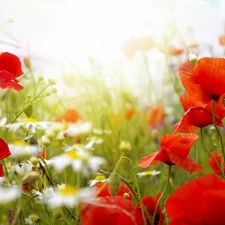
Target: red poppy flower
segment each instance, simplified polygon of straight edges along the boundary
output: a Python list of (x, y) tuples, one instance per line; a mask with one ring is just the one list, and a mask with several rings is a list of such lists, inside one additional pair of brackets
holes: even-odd
[(2, 139), (0, 137), (0, 147), (1, 145), (0, 154), (0, 160), (5, 158), (9, 156), (11, 153), (9, 150), (8, 144)]
[(200, 58), (202, 59), (198, 60), (193, 69), (193, 74), (183, 70), (179, 70), (179, 74), (182, 84), (186, 90), (187, 92), (192, 98), (197, 99), (203, 103), (203, 104), (207, 104), (212, 100), (218, 100), (225, 92), (225, 59), (221, 58)]
[(185, 71), (191, 74), (193, 73), (193, 69), (195, 64), (191, 62), (189, 61), (191, 60), (187, 60), (179, 67), (178, 71), (181, 70)]
[[(94, 188), (92, 195), (92, 196), (97, 197), (102, 197), (111, 196), (109, 189), (109, 182), (105, 182), (101, 183), (97, 183)], [(120, 187), (116, 195), (117, 196), (121, 196), (123, 197), (126, 192), (129, 196), (128, 200), (129, 199), (132, 200), (134, 196), (133, 195), (131, 191), (128, 186), (121, 182), (120, 185)]]
[(81, 120), (82, 120), (82, 118), (79, 113), (79, 112), (73, 109), (68, 109), (64, 114), (55, 120), (57, 122), (64, 122), (71, 123), (75, 123)]
[(163, 108), (159, 106), (155, 106), (157, 107), (153, 107), (149, 112), (148, 117), (148, 124), (150, 128), (158, 128), (164, 126), (165, 122), (164, 120), (165, 118), (165, 112)]
[(186, 171), (193, 172), (198, 172), (202, 171), (203, 167), (196, 163), (188, 157), (187, 157), (189, 153), (192, 146), (198, 138), (198, 135), (197, 135), (193, 133), (188, 133), (186, 134), (168, 134), (164, 135), (161, 139), (161, 146), (160, 150), (154, 153), (149, 155), (142, 158), (141, 158), (139, 166), (145, 168), (151, 165), (155, 164), (159, 162), (162, 162), (170, 166), (175, 165), (182, 169)]
[(0, 164), (0, 177), (3, 177), (4, 175), (3, 164)]
[(132, 213), (134, 207), (132, 201), (126, 199), (121, 196), (109, 196), (105, 197), (102, 197), (90, 202), (84, 203), (85, 207), (81, 212), (82, 217), (81, 224), (84, 225), (138, 225), (136, 224), (135, 219)]
[(223, 35), (219, 37), (219, 43), (221, 46), (225, 46), (225, 36)]
[(16, 90), (19, 91), (23, 89), (23, 87), (19, 84), (17, 83), (19, 82), (16, 78), (23, 74), (23, 72), (21, 68), (21, 63), (18, 57), (10, 53), (6, 52), (5, 52), (1, 54), (0, 55), (0, 88), (11, 88)]
[[(218, 168), (217, 164), (212, 156), (210, 156), (208, 160), (208, 162), (211, 168), (214, 172), (215, 174), (220, 175), (221, 175), (220, 169)], [(212, 153), (215, 157), (220, 166), (222, 166), (221, 155), (217, 152), (216, 151)], [(224, 173), (225, 171), (225, 164), (224, 166)]]
[(225, 181), (220, 178), (219, 176), (211, 174), (207, 174), (200, 177), (194, 180), (188, 182), (177, 189), (167, 200), (165, 206), (168, 216), (172, 219), (171, 220), (168, 225), (225, 225), (225, 206)]
[[(213, 124), (212, 115), (212, 101), (207, 105), (205, 107), (197, 106), (195, 105), (201, 104), (197, 101), (189, 96), (188, 94), (183, 94), (180, 99), (182, 103), (185, 113), (181, 120), (177, 123), (174, 126), (175, 132), (194, 132), (198, 130), (200, 128), (202, 128), (211, 124)], [(216, 124), (219, 126), (223, 126), (222, 119), (224, 118), (225, 114), (225, 109), (224, 104), (216, 104), (215, 111), (215, 116)]]
[(172, 55), (177, 56), (183, 53), (183, 50), (175, 47), (173, 46), (171, 46), (170, 49), (169, 53)]
[[(161, 192), (157, 197), (155, 200), (152, 196), (147, 196), (143, 198), (142, 197), (142, 202), (148, 212), (150, 216), (153, 216), (156, 204), (161, 194)], [(134, 211), (133, 214), (137, 223), (137, 225), (143, 225), (145, 224), (142, 216), (142, 212), (140, 204), (138, 203), (136, 206)], [(162, 213), (162, 211), (160, 206), (158, 206), (156, 213), (156, 215), (154, 225), (162, 225), (163, 223), (164, 217)], [(145, 212), (145, 217), (146, 225), (151, 225), (151, 224)]]

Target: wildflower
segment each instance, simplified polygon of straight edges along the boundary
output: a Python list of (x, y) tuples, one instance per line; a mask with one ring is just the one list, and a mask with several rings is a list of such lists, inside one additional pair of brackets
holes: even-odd
[[(214, 172), (215, 174), (220, 175), (221, 175), (221, 172), (217, 165), (217, 163), (216, 163), (214, 158), (211, 156), (210, 156), (208, 160), (208, 162), (211, 168)], [(216, 152), (212, 152), (212, 153), (215, 157), (219, 165), (222, 166), (222, 163), (221, 156), (218, 152), (214, 151)], [(225, 164), (224, 166), (224, 173), (225, 171)]]
[[(147, 196), (141, 199), (142, 204), (143, 204), (147, 211), (150, 217), (152, 218), (153, 215), (155, 210), (156, 204), (161, 194), (158, 194), (158, 195), (155, 200), (152, 196)], [(133, 214), (135, 218), (137, 225), (143, 225), (145, 224), (144, 220), (145, 220), (147, 225), (149, 225), (151, 224), (147, 215), (145, 211), (144, 214), (144, 219), (143, 219), (141, 206), (139, 202), (136, 206), (134, 211)], [(163, 223), (164, 217), (160, 206), (159, 205), (156, 211), (156, 215), (154, 223), (156, 225), (162, 225)]]
[(158, 106), (151, 108), (148, 114), (148, 121), (147, 121), (150, 128), (156, 128), (163, 127), (165, 122), (164, 123), (165, 114), (164, 109), (162, 107)]
[(86, 123), (70, 124), (69, 124), (67, 129), (63, 132), (67, 135), (71, 137), (71, 136), (73, 137), (74, 136), (85, 135), (89, 134), (92, 128), (92, 124), (88, 122), (84, 122)]
[(0, 54), (0, 88), (11, 88), (17, 91), (21, 91), (23, 88), (18, 82), (17, 77), (21, 76), (23, 73), (22, 69), (21, 68), (21, 63), (18, 57), (13, 54), (6, 52), (4, 52)]
[(221, 35), (223, 36), (220, 36), (218, 42), (219, 40), (219, 44), (222, 46), (225, 46), (225, 35)]
[(92, 186), (94, 186), (98, 183), (103, 183), (109, 180), (107, 179), (106, 178), (106, 177), (102, 175), (99, 175), (97, 176), (92, 180), (89, 181), (89, 185)]
[(129, 151), (132, 149), (130, 142), (129, 142), (123, 140), (120, 142), (119, 149), (122, 151), (126, 151), (124, 152)]
[(51, 160), (52, 166), (59, 172), (63, 171), (63, 169), (70, 165), (71, 165), (74, 171), (77, 172), (81, 172), (85, 175), (87, 175), (91, 172), (92, 172), (96, 173), (101, 165), (105, 163), (105, 159), (102, 158), (97, 156), (92, 156), (85, 152), (68, 151), (68, 152), (62, 154), (54, 157)]
[(11, 153), (9, 149), (9, 147), (7, 143), (2, 139), (0, 137), (0, 147), (1, 145), (0, 154), (0, 160), (5, 158), (9, 156)]
[(73, 109), (68, 109), (62, 116), (58, 117), (55, 121), (57, 122), (72, 123), (77, 123), (77, 122), (82, 120), (82, 118), (78, 111)]
[(0, 186), (0, 205), (3, 204), (9, 203), (15, 200), (20, 197), (21, 193), (22, 192), (18, 189), (19, 188), (15, 186), (5, 187)]
[[(194, 132), (198, 130), (200, 128), (213, 124), (212, 115), (212, 102), (208, 102), (210, 103), (204, 107), (200, 106), (194, 106), (198, 104), (198, 103), (187, 94), (183, 94), (180, 98), (184, 108), (185, 112), (184, 116), (182, 118), (179, 122), (174, 125), (175, 132)], [(225, 114), (225, 109), (223, 105), (217, 104), (216, 103), (215, 114), (215, 119), (217, 126), (223, 126), (222, 119), (224, 118)]]
[(183, 50), (179, 48), (177, 48), (173, 46), (171, 46), (169, 50), (169, 54), (172, 55), (177, 56), (183, 53)]
[(22, 121), (17, 122), (9, 124), (4, 125), (3, 127), (7, 128), (11, 131), (16, 132), (19, 128), (23, 128), (29, 131), (33, 134), (36, 133), (36, 130), (45, 130), (51, 126), (52, 124), (51, 122), (45, 121), (37, 121), (36, 119), (32, 118), (27, 118)]
[(139, 177), (148, 176), (155, 176), (160, 174), (162, 172), (160, 171), (152, 170), (148, 170), (146, 171), (137, 173), (137, 174)]
[(33, 165), (29, 163), (19, 163), (21, 164), (17, 164), (14, 166), (14, 170), (19, 174), (23, 176), (31, 172), (33, 167)]
[(134, 207), (132, 201), (126, 199), (121, 196), (108, 196), (106, 197), (100, 198), (82, 203), (83, 206), (85, 206), (83, 210), (81, 212), (82, 217), (81, 224), (84, 225), (98, 225), (102, 224), (113, 225), (137, 225), (137, 224), (134, 217), (132, 213)]
[(139, 166), (143, 168), (145, 168), (151, 165), (155, 164), (159, 162), (162, 162), (170, 166), (175, 165), (182, 169), (191, 173), (194, 172), (198, 172), (202, 171), (203, 167), (199, 165), (189, 158), (188, 155), (192, 146), (198, 138), (198, 137), (199, 136), (194, 133), (189, 133), (185, 134), (167, 134), (162, 137), (160, 142), (161, 146), (161, 148), (156, 152), (145, 157), (141, 158)]
[(36, 214), (32, 214), (30, 215), (26, 218), (25, 219), (25, 223), (29, 225), (31, 225), (38, 221), (39, 219), (39, 218)]
[(206, 57), (198, 60), (193, 69), (193, 74), (183, 70), (179, 70), (179, 74), (182, 84), (186, 90), (187, 92), (191, 97), (200, 101), (204, 104), (206, 105), (212, 100), (213, 100), (217, 101), (225, 92), (225, 59), (221, 58), (206, 58)]
[(15, 141), (15, 142), (8, 145), (11, 152), (11, 158), (17, 158), (23, 156), (39, 156), (41, 151), (41, 148), (37, 145), (29, 145), (24, 141)]
[(197, 61), (197, 55), (195, 53), (191, 52), (188, 54), (188, 58), (190, 62), (195, 64)]
[[(94, 188), (92, 193), (92, 197), (102, 197), (111, 196), (110, 190), (110, 186), (109, 182), (100, 182), (102, 183), (97, 183)], [(129, 187), (123, 183), (121, 181), (119, 187), (117, 194), (116, 192), (116, 196), (124, 196), (125, 192), (126, 193), (129, 195), (129, 199), (132, 200), (134, 196), (133, 195)]]
[(165, 204), (165, 207), (168, 215), (171, 219), (169, 225), (183, 224), (194, 225), (201, 225), (205, 224), (210, 225), (221, 225), (225, 224), (225, 216), (224, 218), (225, 210), (224, 206), (225, 202), (225, 181), (220, 178), (219, 176), (210, 174), (205, 175), (201, 176), (194, 180), (188, 182), (181, 186), (172, 193), (167, 200)]
[(33, 195), (42, 202), (46, 204), (51, 208), (55, 208), (63, 206), (73, 207), (77, 205), (81, 200), (85, 200), (89, 197), (92, 190), (91, 188), (80, 188), (80, 189), (74, 186), (67, 185), (63, 184), (57, 186), (57, 188), (52, 188), (52, 187), (44, 189), (43, 193), (35, 190), (32, 190)]

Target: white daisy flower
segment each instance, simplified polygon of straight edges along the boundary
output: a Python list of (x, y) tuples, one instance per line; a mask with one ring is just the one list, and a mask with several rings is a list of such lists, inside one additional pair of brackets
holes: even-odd
[(22, 121), (8, 124), (4, 125), (3, 127), (7, 128), (11, 131), (15, 132), (21, 127), (27, 130), (33, 134), (36, 133), (36, 130), (46, 130), (52, 123), (48, 121), (37, 121), (36, 119), (32, 118), (27, 118)]
[(29, 145), (24, 141), (16, 141), (12, 144), (8, 144), (11, 155), (8, 157), (15, 158), (26, 156), (39, 156), (41, 151), (41, 150), (40, 146), (36, 145)]
[(15, 200), (20, 197), (21, 193), (21, 189), (20, 191), (17, 186), (9, 187), (2, 187), (1, 185), (0, 190), (0, 205), (3, 204), (9, 203)]
[(71, 165), (74, 171), (77, 172), (81, 172), (85, 175), (87, 175), (91, 172), (97, 172), (100, 166), (101, 165), (105, 163), (105, 159), (102, 158), (97, 156), (92, 156), (87, 153), (88, 152), (83, 151), (79, 152), (73, 151), (68, 151), (68, 152), (52, 158), (52, 165), (55, 169), (58, 172), (62, 172), (64, 168), (65, 168), (70, 165)]
[(72, 124), (68, 124), (68, 126), (67, 130), (64, 131), (65, 134), (69, 136), (75, 136), (84, 135), (90, 133), (90, 132), (92, 128), (92, 124), (90, 122), (86, 122), (84, 123)]
[(31, 172), (32, 170), (33, 165), (29, 163), (19, 163), (21, 164), (17, 164), (14, 166), (14, 170), (19, 174), (23, 176)]
[(39, 219), (39, 218), (36, 214), (32, 214), (30, 215), (26, 218), (25, 219), (25, 223), (29, 225), (35, 224)]
[(36, 197), (36, 198), (40, 200), (51, 208), (54, 208), (63, 206), (72, 207), (76, 206), (79, 202), (84, 200), (88, 198), (92, 192), (92, 188), (84, 188), (78, 189), (77, 187), (63, 184), (62, 185), (58, 185), (57, 188), (53, 189), (52, 187), (44, 190), (43, 193), (37, 192), (39, 191), (32, 190), (32, 192)]
[(106, 179), (106, 177), (102, 175), (99, 175), (97, 176), (92, 180), (89, 181), (89, 184), (91, 187), (96, 185), (98, 183), (102, 183), (110, 180), (108, 179)]
[(148, 170), (146, 171), (137, 173), (137, 174), (139, 177), (148, 176), (155, 176), (160, 174), (162, 172), (160, 171), (153, 170), (151, 171), (152, 170)]

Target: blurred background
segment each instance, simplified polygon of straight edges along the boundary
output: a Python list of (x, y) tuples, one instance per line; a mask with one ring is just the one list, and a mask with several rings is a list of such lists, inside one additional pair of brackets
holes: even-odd
[[(107, 86), (122, 85), (132, 90), (135, 96), (142, 96), (143, 102), (149, 101), (149, 98), (145, 99), (143, 97), (150, 90), (157, 86), (156, 92), (159, 97), (163, 86), (164, 78), (168, 68), (175, 68), (185, 60), (189, 51), (197, 53), (199, 57), (206, 56), (223, 57), (224, 48), (219, 42), (219, 37), (224, 35), (225, 0), (162, 0), (158, 1), (148, 0), (94, 0), (12, 0), (0, 0), (0, 6), (2, 10), (0, 17), (0, 25), (13, 18), (14, 22), (2, 26), (0, 30), (0, 51), (8, 51), (16, 54), (23, 59), (28, 57), (32, 65), (33, 73), (47, 77), (53, 77), (57, 79), (60, 94), (67, 96), (76, 95), (74, 88), (80, 79), (96, 76), (100, 79), (104, 79)], [(150, 100), (155, 102), (155, 96), (151, 95)]]

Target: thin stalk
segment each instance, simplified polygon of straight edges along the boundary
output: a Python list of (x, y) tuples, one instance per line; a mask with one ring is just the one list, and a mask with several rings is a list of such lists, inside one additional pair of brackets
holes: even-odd
[(204, 140), (203, 130), (201, 127), (200, 132), (201, 140), (203, 147), (213, 158), (216, 164), (220, 171), (222, 177), (224, 178), (225, 176), (224, 175), (224, 171), (218, 161), (214, 155), (206, 146)]
[(171, 176), (171, 172), (172, 166), (169, 166), (168, 171), (168, 175), (166, 184), (163, 191), (156, 204), (152, 219), (152, 224), (154, 224), (156, 215), (157, 209), (159, 205), (160, 201), (164, 195), (168, 187), (169, 181)]
[[(212, 118), (214, 126), (219, 136), (219, 138), (221, 146), (222, 156), (224, 156), (220, 158), (222, 158), (221, 161), (221, 167), (224, 168), (225, 154), (224, 146), (223, 141), (222, 135), (216, 123), (215, 114), (215, 109), (216, 101), (213, 100), (212, 109)], [(224, 177), (224, 172), (223, 175)]]

